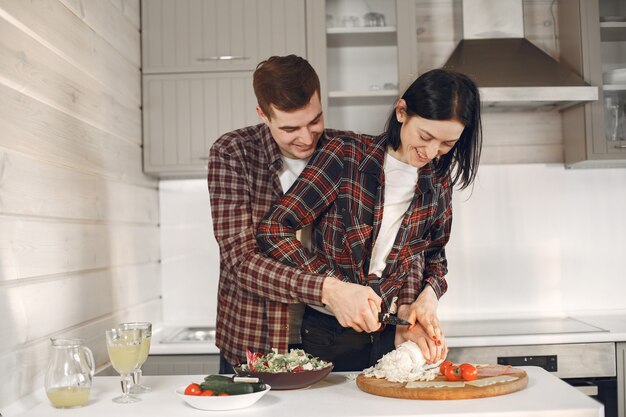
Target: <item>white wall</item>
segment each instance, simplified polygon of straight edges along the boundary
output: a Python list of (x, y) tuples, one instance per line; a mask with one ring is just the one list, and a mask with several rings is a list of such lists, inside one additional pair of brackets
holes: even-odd
[(626, 169), (567, 170), (561, 165), (528, 164), (503, 166), (485, 165), (480, 167), (478, 181), (468, 201), (469, 190), (455, 195), (453, 231), (447, 254), (449, 261), (449, 292), (441, 299), (440, 308), (442, 317), (467, 318), (474, 316), (555, 314), (579, 311), (621, 309), (626, 308), (626, 182)]
[[(475, 317), (557, 315), (574, 311), (622, 309), (626, 307), (626, 169), (567, 170), (561, 165), (528, 164), (524, 165), (483, 165), (469, 199), (470, 190), (455, 193), (453, 229), (447, 252), (449, 263), (448, 292), (440, 301), (440, 318), (459, 319)], [(191, 316), (195, 322), (214, 323), (218, 255), (211, 231), (208, 197), (205, 180), (161, 182), (161, 216), (163, 251), (164, 319), (178, 321)], [(169, 248), (170, 242), (184, 242), (188, 254), (184, 256)]]
[(104, 337), (104, 330), (123, 320), (160, 320), (159, 218), (157, 181), (143, 174), (141, 154), (140, 33), (138, 0), (83, 1), (75, 0), (2, 0), (0, 4), (0, 336), (0, 413), (10, 415), (5, 408), (41, 388), (50, 348), (50, 337), (82, 337), (93, 350), (98, 367), (108, 362)]
[(217, 286), (219, 276), (219, 251), (213, 234), (207, 180), (165, 180), (160, 182), (160, 207), (163, 304), (163, 318), (165, 326), (215, 326)]

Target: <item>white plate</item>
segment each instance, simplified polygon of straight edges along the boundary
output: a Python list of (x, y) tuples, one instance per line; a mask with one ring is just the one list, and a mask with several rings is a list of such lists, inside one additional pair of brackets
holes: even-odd
[(186, 403), (195, 408), (203, 410), (216, 411), (231, 410), (249, 407), (255, 403), (268, 392), (270, 391), (271, 387), (266, 384), (266, 388), (265, 390), (248, 394), (244, 394), (225, 396), (197, 396), (185, 395), (184, 393), (186, 386), (179, 387), (175, 391), (177, 395), (183, 399)]

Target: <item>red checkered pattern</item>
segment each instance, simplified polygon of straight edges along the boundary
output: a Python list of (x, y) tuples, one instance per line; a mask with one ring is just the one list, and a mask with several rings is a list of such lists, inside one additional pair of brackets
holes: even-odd
[[(262, 250), (272, 257), (292, 266), (304, 268), (311, 273), (331, 273), (344, 280), (365, 285), (375, 277), (367, 275), (371, 251), (380, 227), (383, 212), (384, 182), (383, 162), (387, 143), (385, 135), (377, 137), (345, 135), (331, 140), (317, 152), (290, 190), (275, 208), (259, 225), (257, 240)], [(439, 298), (446, 290), (447, 261), (445, 255), (445, 246), (449, 239), (452, 217), (450, 176), (439, 178), (435, 175), (433, 163), (420, 169), (415, 195), (404, 217), (380, 281), (380, 292), (387, 310), (393, 297), (397, 296), (399, 305), (413, 302), (426, 283), (431, 285)], [(295, 231), (314, 221), (312, 241), (315, 253), (309, 254), (295, 237)], [(422, 255), (424, 259), (423, 280), (421, 275)]]
[[(244, 363), (246, 350), (264, 353), (276, 348), (284, 352), (288, 345), (288, 316), (287, 303), (304, 303), (321, 305), (321, 291), (324, 275), (315, 274), (290, 267), (267, 257), (259, 251), (255, 239), (256, 227), (272, 204), (276, 203), (282, 194), (278, 173), (283, 169), (279, 149), (266, 125), (260, 124), (227, 133), (218, 139), (210, 150), (208, 169), (208, 183), (214, 231), (220, 250), (220, 278), (218, 292), (217, 325), (216, 344), (231, 364)], [(320, 143), (331, 137), (346, 133), (327, 129)]]

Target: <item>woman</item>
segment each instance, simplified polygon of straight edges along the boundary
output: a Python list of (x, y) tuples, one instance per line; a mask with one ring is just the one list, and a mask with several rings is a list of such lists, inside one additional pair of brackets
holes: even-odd
[[(453, 186), (468, 187), (475, 179), (482, 145), (479, 92), (475, 84), (466, 75), (443, 69), (426, 72), (415, 80), (397, 103), (387, 122), (386, 132), (377, 137), (345, 136), (332, 139), (316, 153), (295, 184), (259, 225), (256, 241), (266, 254), (285, 263), (314, 272), (329, 274), (342, 280), (372, 287), (382, 300), (381, 305), (372, 305), (372, 315), (380, 311), (394, 313), (412, 323), (420, 322), (420, 326), (385, 326), (377, 335), (368, 335), (341, 327), (332, 313), (317, 306), (307, 307), (302, 323), (302, 342), (306, 352), (334, 362), (336, 370), (360, 370), (375, 363), (378, 358), (405, 340), (415, 340), (430, 363), (445, 357), (446, 349), (436, 313), (438, 299), (447, 290), (445, 246), (449, 239), (452, 216), (451, 198)], [(306, 251), (295, 237), (295, 231), (313, 222), (313, 254)], [(419, 279), (411, 279), (423, 256), (424, 262), (423, 276)]]

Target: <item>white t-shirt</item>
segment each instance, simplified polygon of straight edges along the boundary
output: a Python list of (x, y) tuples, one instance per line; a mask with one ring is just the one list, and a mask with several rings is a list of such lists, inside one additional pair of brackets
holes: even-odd
[(369, 269), (369, 274), (374, 274), (380, 277), (385, 267), (388, 256), (391, 251), (404, 216), (414, 196), (416, 186), (418, 177), (418, 169), (410, 165), (396, 159), (386, 152), (384, 164), (385, 183), (384, 188), (384, 202), (383, 215), (379, 232), (371, 254)]
[(284, 194), (290, 188), (306, 166), (309, 160), (310, 159), (294, 159), (288, 158), (281, 154), (281, 158), (283, 162), (283, 169), (279, 176), (280, 182)]
[[(281, 155), (283, 163), (283, 169), (279, 176), (279, 178), (283, 192), (286, 193), (307, 165), (309, 159), (291, 159)], [(295, 344), (301, 342), (300, 330), (304, 308), (304, 304), (290, 304), (288, 308), (289, 314), (289, 344)], [(310, 250), (311, 246), (311, 224), (296, 232), (296, 236), (301, 242), (304, 247)]]

